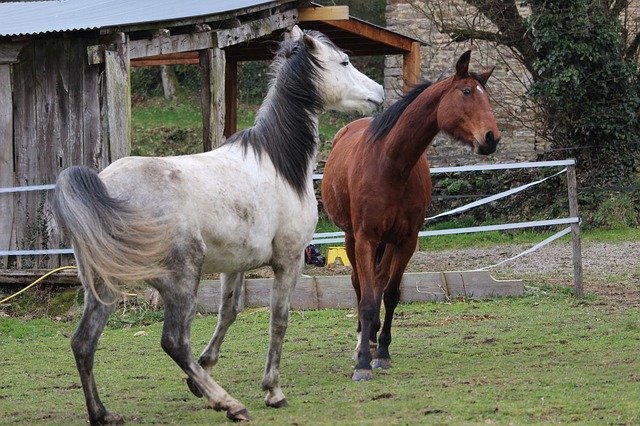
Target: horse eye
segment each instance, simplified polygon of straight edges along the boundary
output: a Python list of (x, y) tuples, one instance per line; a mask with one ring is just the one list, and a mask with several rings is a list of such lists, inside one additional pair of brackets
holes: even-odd
[(349, 61), (347, 60), (343, 60), (345, 61), (341, 62), (341, 65), (346, 67), (347, 66), (349, 65)]
[(463, 95), (468, 96), (471, 94), (471, 89), (466, 87), (462, 89), (462, 91)]

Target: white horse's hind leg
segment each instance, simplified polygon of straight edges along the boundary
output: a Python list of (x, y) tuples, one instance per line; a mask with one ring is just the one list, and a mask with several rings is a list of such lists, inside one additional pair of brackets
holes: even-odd
[(284, 338), (288, 324), (291, 294), (300, 275), (304, 259), (301, 257), (280, 268), (274, 267), (275, 278), (271, 294), (270, 308), (271, 307), (269, 351), (262, 386), (267, 392), (265, 402), (267, 406), (278, 408), (287, 406), (285, 396), (280, 387), (280, 377), (279, 368)]
[(165, 307), (164, 323), (161, 342), (162, 348), (178, 365), (188, 376), (192, 385), (206, 398), (210, 406), (216, 410), (225, 410), (228, 418), (235, 420), (249, 420), (249, 416), (245, 406), (228, 394), (193, 358), (190, 339), (191, 323), (195, 315), (197, 292), (204, 253), (204, 245), (198, 240), (188, 244), (172, 257), (170, 268), (173, 272), (168, 276), (156, 280), (152, 283), (162, 295)]
[[(119, 415), (108, 411), (100, 400), (93, 373), (94, 358), (99, 338), (110, 314), (114, 310), (115, 304), (106, 305), (98, 301), (92, 291), (85, 287), (84, 306), (84, 311), (78, 327), (71, 340), (71, 345), (80, 377), (91, 424), (120, 424), (124, 422), (123, 418)], [(106, 290), (101, 291), (100, 281), (96, 279), (96, 289), (104, 300), (111, 300), (114, 296)]]
[(240, 310), (240, 299), (242, 295), (242, 291), (244, 276), (244, 272), (230, 274), (221, 274), (221, 282), (222, 286), (217, 325), (213, 336), (207, 346), (203, 351), (198, 362), (206, 371), (210, 372), (212, 367), (218, 362), (220, 347), (228, 329), (231, 325), (235, 321)]

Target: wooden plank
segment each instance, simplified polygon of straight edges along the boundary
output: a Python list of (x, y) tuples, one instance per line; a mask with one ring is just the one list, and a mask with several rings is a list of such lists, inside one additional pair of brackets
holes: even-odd
[[(14, 162), (13, 139), (13, 102), (11, 76), (11, 65), (5, 64), (0, 64), (0, 188), (14, 187)], [(2, 194), (0, 197), (0, 250), (8, 250), (12, 249), (13, 224), (14, 216), (14, 198), (13, 194)], [(0, 257), (0, 268), (6, 267), (8, 261), (7, 257)]]
[(129, 155), (131, 147), (131, 101), (130, 72), (128, 50), (128, 42), (116, 44), (115, 50), (105, 50), (105, 91), (104, 98), (106, 115), (103, 117), (107, 122), (102, 126), (107, 132), (109, 148), (109, 163), (114, 162), (118, 159)]
[(163, 59), (145, 60), (147, 59), (132, 61), (131, 63), (131, 67), (147, 67), (152, 66), (175, 65), (181, 65), (185, 64), (194, 65), (199, 64), (199, 58), (193, 59)]
[(0, 43), (0, 64), (7, 64), (14, 63), (18, 62), (18, 57), (20, 52), (22, 48), (26, 46), (26, 42), (14, 42), (12, 43)]
[(83, 132), (82, 136), (83, 140), (83, 155), (82, 164), (102, 171), (109, 164), (108, 145), (108, 137), (104, 135), (102, 126), (103, 120), (101, 116), (101, 108), (104, 97), (101, 93), (102, 67), (97, 65), (90, 65), (85, 61), (83, 61), (82, 75), (83, 85), (82, 98), (83, 112), (82, 116)]
[(199, 54), (196, 50), (192, 52), (185, 52), (163, 55), (158, 55), (144, 58), (132, 59), (130, 63), (132, 67), (151, 66), (171, 65), (182, 64), (199, 64)]
[(349, 6), (319, 6), (317, 7), (308, 7), (299, 9), (299, 14), (298, 21), (302, 22), (307, 21), (336, 20), (345, 20), (349, 19)]
[(420, 44), (414, 41), (411, 45), (411, 51), (403, 55), (403, 88), (404, 92), (408, 92), (412, 87), (420, 82), (421, 78)]
[[(36, 169), (38, 148), (37, 144), (36, 123), (37, 119), (36, 110), (36, 86), (35, 61), (35, 41), (21, 50), (19, 62), (13, 65), (13, 74), (14, 130), (15, 186), (22, 186), (44, 183), (38, 181)], [(39, 197), (37, 192), (15, 193), (13, 232), (15, 240), (15, 248), (22, 249), (35, 248), (34, 238), (31, 231), (33, 223), (31, 219), (35, 214)], [(17, 269), (34, 268), (33, 257), (27, 256), (18, 256), (15, 266)]]
[[(36, 88), (36, 103), (38, 151), (38, 159), (37, 170), (38, 182), (45, 183), (54, 183), (61, 170), (66, 157), (74, 155), (68, 147), (70, 135), (70, 118), (69, 91), (72, 83), (70, 65), (70, 38), (58, 38), (56, 39), (46, 39), (36, 42), (36, 67), (40, 67), (37, 74), (38, 84)], [(49, 233), (51, 216), (49, 195), (53, 192), (47, 191), (38, 194), (47, 200), (42, 207), (40, 203), (32, 212), (36, 213), (40, 240), (38, 248), (61, 248), (61, 235), (58, 231)], [(37, 256), (37, 268), (54, 268), (60, 266), (60, 255)]]
[[(277, 13), (261, 19), (256, 19), (233, 28), (217, 30), (217, 47), (222, 48), (246, 42), (272, 33), (277, 30), (292, 27), (297, 21), (298, 13), (296, 9)], [(348, 7), (344, 6), (347, 10), (348, 17)]]
[(223, 142), (224, 135), (225, 113), (224, 109), (225, 105), (225, 54), (222, 49), (214, 48), (200, 51), (201, 95), (203, 122), (203, 149), (206, 153)]
[[(211, 48), (215, 46), (211, 31), (206, 32), (175, 35), (159, 34), (150, 39), (133, 40), (128, 43), (130, 59), (144, 58), (144, 57), (200, 50)], [(90, 65), (98, 64), (104, 62), (104, 52), (115, 48), (114, 44), (100, 44), (87, 47), (88, 61)]]
[(238, 75), (238, 70), (237, 61), (233, 60), (226, 60), (225, 69), (225, 115), (224, 136), (228, 137), (236, 133), (237, 129), (238, 87), (237, 83)]
[(349, 20), (323, 20), (322, 22), (326, 24), (355, 34), (359, 34), (362, 37), (400, 49), (405, 52), (410, 52), (415, 41), (406, 37), (383, 28), (372, 25), (358, 20), (351, 19)]
[[(580, 229), (579, 223), (571, 223), (572, 247), (572, 258), (574, 269), (574, 296), (577, 298), (583, 298), (583, 276), (581, 250)], [(567, 181), (569, 204), (570, 217), (579, 217), (577, 194), (577, 185), (575, 164), (567, 167)]]
[(316, 276), (316, 280), (318, 299), (318, 309), (333, 308), (346, 308), (355, 307), (357, 303), (356, 295), (351, 284), (351, 276)]
[[(405, 273), (401, 285), (401, 301), (440, 301), (458, 297), (487, 298), (510, 296), (520, 296), (525, 293), (522, 280), (496, 280), (486, 271), (447, 271), (439, 272)], [(351, 284), (351, 276), (327, 276), (301, 277), (291, 297), (291, 309), (301, 309), (350, 308), (356, 307), (356, 296)], [(273, 279), (269, 278), (245, 280), (245, 306), (250, 307), (269, 307)], [(201, 283), (197, 301), (199, 312), (216, 312), (218, 308), (220, 284), (218, 280), (206, 280)]]
[[(49, 272), (49, 269), (31, 269), (27, 270), (5, 269), (0, 269), (0, 284), (5, 285), (11, 284), (20, 285), (27, 285)], [(78, 279), (76, 270), (65, 270), (52, 275), (44, 279), (41, 283), (55, 285), (59, 284), (66, 285), (80, 285), (80, 280)]]

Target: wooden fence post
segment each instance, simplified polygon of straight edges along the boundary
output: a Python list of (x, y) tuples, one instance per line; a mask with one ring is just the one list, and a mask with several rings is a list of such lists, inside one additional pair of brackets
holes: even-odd
[(120, 158), (128, 156), (131, 148), (131, 104), (130, 65), (128, 45), (128, 36), (124, 34), (119, 34), (119, 39), (114, 45), (114, 49), (104, 51), (106, 90), (105, 98), (106, 108), (106, 124), (105, 129), (108, 135), (109, 152), (110, 156), (109, 162), (113, 162)]
[[(222, 142), (225, 123), (225, 54), (223, 50), (217, 47), (200, 51), (200, 67), (202, 86), (201, 96), (203, 120), (203, 151), (209, 151)], [(217, 37), (214, 33), (211, 37)]]
[[(576, 298), (583, 298), (583, 274), (581, 252), (580, 227), (580, 223), (572, 223), (571, 228), (573, 256), (574, 276), (574, 292)], [(579, 217), (577, 195), (577, 188), (576, 169), (575, 165), (569, 165), (567, 169), (567, 181), (569, 204), (570, 217)]]

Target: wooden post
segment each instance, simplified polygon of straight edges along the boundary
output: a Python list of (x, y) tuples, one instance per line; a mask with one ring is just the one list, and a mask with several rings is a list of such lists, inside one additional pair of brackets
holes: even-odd
[(403, 88), (404, 92), (408, 92), (414, 84), (419, 83), (421, 76), (420, 67), (421, 69), (420, 54), (420, 46), (419, 42), (411, 42), (411, 50), (403, 55)]
[(224, 87), (225, 77), (225, 55), (223, 50), (218, 48), (200, 50), (200, 67), (202, 86), (201, 96), (203, 120), (203, 149), (205, 152), (210, 150), (222, 143), (225, 121), (225, 114), (224, 110), (225, 102), (225, 91)]
[[(573, 255), (575, 298), (583, 298), (583, 278), (581, 252), (580, 227), (579, 223), (572, 223), (571, 228)], [(567, 169), (567, 181), (569, 204), (570, 217), (579, 217), (577, 195), (577, 185), (575, 165), (570, 165)]]
[[(0, 64), (0, 188), (10, 187), (14, 187), (14, 166), (13, 143), (13, 105), (11, 75), (11, 65), (7, 64)], [(13, 194), (0, 194), (0, 250), (10, 250), (11, 244), (14, 214), (14, 199)], [(3, 256), (0, 260), (0, 268), (5, 268), (7, 265), (7, 258)]]
[(237, 109), (238, 105), (237, 98), (237, 61), (234, 59), (226, 61), (225, 72), (225, 119), (224, 136), (228, 137), (237, 132)]
[(130, 65), (128, 45), (128, 37), (121, 32), (119, 41), (114, 44), (113, 50), (105, 50), (104, 54), (105, 64), (105, 86), (106, 92), (105, 97), (106, 123), (103, 127), (107, 134), (110, 158), (108, 162), (113, 162), (118, 159), (129, 155), (131, 148), (131, 98), (130, 75)]

